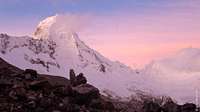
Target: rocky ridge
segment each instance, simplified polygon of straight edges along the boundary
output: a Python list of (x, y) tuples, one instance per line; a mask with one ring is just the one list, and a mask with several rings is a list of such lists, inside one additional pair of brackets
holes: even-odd
[(25, 71), (11, 65), (4, 61), (5, 60), (0, 59), (0, 111), (3, 112), (198, 112), (197, 106), (191, 103), (187, 103), (183, 105), (179, 105), (174, 102), (168, 97), (156, 98), (148, 96), (141, 94), (141, 98), (140, 100), (132, 98), (131, 100), (127, 101), (122, 101), (106, 97), (100, 94), (99, 89), (87, 83), (87, 80), (83, 73), (78, 74), (77, 76), (71, 68), (69, 75), (70, 79), (69, 80), (65, 78), (57, 76), (54, 76), (39, 74), (34, 70), (30, 69), (26, 69)]
[(68, 80), (68, 79), (56, 76), (42, 75), (37, 73), (35, 70), (27, 69), (24, 71), (17, 68), (6, 63), (5, 61), (1, 60), (0, 63), (0, 111), (3, 112), (86, 112), (95, 111), (99, 112), (101, 111), (114, 112), (114, 108), (113, 104), (109, 101), (102, 98), (100, 94), (98, 89), (91, 85), (87, 83), (87, 81), (83, 74), (80, 74), (76, 77), (72, 69), (69, 74), (74, 74), (76, 81)]

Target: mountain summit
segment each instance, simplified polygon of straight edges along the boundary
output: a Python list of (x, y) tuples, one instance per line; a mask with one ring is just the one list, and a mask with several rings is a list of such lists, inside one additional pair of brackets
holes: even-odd
[(55, 16), (49, 17), (39, 23), (37, 27), (35, 32), (34, 33), (35, 37), (37, 37), (37, 39), (47, 39), (50, 35), (50, 31), (52, 26), (56, 21), (57, 15)]
[(63, 21), (62, 16), (57, 15), (55, 16), (49, 17), (39, 23), (37, 27), (33, 37), (26, 36), (20, 37), (16, 37), (5, 34), (0, 34), (0, 52), (1, 50), (0, 56), (7, 61), (12, 64), (23, 69), (31, 68), (36, 70), (40, 73), (51, 74), (55, 74), (59, 76), (69, 77), (65, 74), (72, 68), (78, 72), (83, 72), (87, 74), (88, 81), (96, 86), (101, 89), (102, 92), (113, 93), (117, 96), (127, 96), (132, 94), (129, 89), (136, 83), (133, 79), (137, 80), (138, 75), (130, 68), (120, 63), (111, 61), (103, 56), (101, 54), (87, 46), (84, 42), (79, 39), (78, 35), (75, 31), (76, 28), (72, 25), (68, 24), (72, 19), (67, 19), (70, 21)]
[(49, 17), (40, 22), (35, 31), (34, 36), (24, 36), (20, 37), (10, 36), (6, 34), (0, 34), (0, 57), (5, 60), (11, 64), (16, 66), (22, 69), (33, 69), (37, 70), (40, 74), (51, 74), (68, 78), (67, 72), (71, 69), (73, 69), (79, 73), (85, 73), (89, 83), (100, 89), (100, 92), (105, 95), (119, 98), (120, 97), (124, 97), (133, 96), (140, 99), (142, 95), (153, 96), (169, 96), (181, 103), (190, 102), (194, 102), (195, 96), (195, 91), (199, 91), (199, 87), (200, 59), (200, 50), (191, 48), (185, 49), (182, 50), (173, 56), (159, 61), (155, 61), (150, 64), (144, 69), (135, 71), (125, 65), (118, 62), (114, 62), (108, 59), (96, 51), (92, 49), (88, 46), (80, 39), (76, 30), (78, 27), (78, 19), (72, 18), (64, 17), (60, 15)]

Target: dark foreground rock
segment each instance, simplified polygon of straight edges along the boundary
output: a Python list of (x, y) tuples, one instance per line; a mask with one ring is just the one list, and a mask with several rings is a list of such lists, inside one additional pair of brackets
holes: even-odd
[(113, 104), (109, 101), (104, 100), (100, 94), (98, 89), (91, 85), (86, 83), (88, 82), (82, 73), (76, 76), (73, 70), (70, 71), (70, 80), (60, 77), (44, 75), (39, 74), (34, 70), (28, 69), (24, 71), (10, 65), (4, 61), (0, 59), (0, 112), (115, 112)]
[(133, 98), (129, 101), (122, 101), (115, 99), (111, 99), (108, 97), (102, 96), (97, 88), (87, 83), (87, 80), (81, 72), (77, 77), (73, 70), (70, 70), (70, 80), (62, 77), (46, 75), (39, 74), (34, 70), (28, 69), (24, 71), (17, 68), (5, 62), (4, 60), (0, 59), (0, 112), (196, 112), (196, 105), (189, 103), (183, 105), (179, 105), (175, 103), (171, 100), (165, 100), (165, 101), (157, 99), (142, 95), (140, 100)]
[(175, 103), (172, 101), (168, 101), (163, 105), (161, 105), (155, 102), (151, 101), (149, 102), (144, 104), (144, 112), (200, 112), (199, 108), (198, 110), (196, 106), (196, 105), (191, 103), (187, 103), (183, 105), (179, 105)]

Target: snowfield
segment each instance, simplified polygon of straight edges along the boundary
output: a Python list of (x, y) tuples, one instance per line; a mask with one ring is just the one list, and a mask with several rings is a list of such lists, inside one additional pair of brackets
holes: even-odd
[(68, 79), (68, 75), (69, 69), (73, 68), (77, 73), (83, 72), (87, 78), (89, 82), (100, 89), (102, 93), (107, 94), (112, 93), (113, 96), (127, 97), (135, 93), (128, 89), (133, 87), (133, 85), (137, 85), (136, 82), (139, 78), (139, 75), (134, 72), (131, 68), (125, 65), (118, 62), (113, 62), (106, 58), (96, 51), (88, 47), (85, 43), (81, 41), (76, 33), (69, 30), (68, 26), (60, 23), (60, 16), (56, 16), (50, 17), (40, 22), (33, 37), (23, 36), (25, 37), (17, 37), (9, 36), (5, 34), (0, 34), (0, 52), (1, 50), (0, 56), (7, 61), (12, 64), (23, 69), (29, 68), (36, 69), (39, 73), (50, 74), (56, 74), (59, 76), (67, 77)]
[(197, 98), (200, 100), (198, 97), (200, 95), (198, 91), (200, 91), (200, 85), (199, 87), (200, 81), (200, 49), (192, 48), (187, 48), (181, 50), (172, 56), (168, 58), (153, 62), (151, 64), (147, 65), (143, 72), (144, 77), (151, 81), (149, 82), (152, 86), (152, 91), (157, 94), (164, 94), (170, 96), (175, 99), (180, 103), (191, 102), (196, 103)]
[(126, 97), (133, 96), (137, 97), (136, 95), (138, 91), (149, 94), (157, 96), (169, 96), (171, 97), (180, 103), (191, 102), (195, 102), (198, 93), (200, 82), (200, 49), (196, 49), (192, 48), (184, 49), (180, 51), (175, 55), (166, 59), (161, 60), (152, 62), (143, 69), (139, 71), (134, 70), (127, 66), (118, 62), (111, 61), (96, 51), (92, 49), (88, 46), (79, 38), (77, 33), (67, 24), (60, 22), (63, 16), (58, 15), (49, 17), (44, 20), (40, 22), (33, 36), (28, 36), (18, 37), (10, 36), (6, 34), (0, 34), (0, 55), (3, 59), (12, 64), (20, 68), (24, 69), (29, 68), (36, 69), (39, 73), (50, 74), (55, 74), (58, 76), (68, 77), (69, 69), (73, 68), (77, 73), (83, 72), (91, 84), (99, 88), (103, 94), (111, 95), (114, 97)]

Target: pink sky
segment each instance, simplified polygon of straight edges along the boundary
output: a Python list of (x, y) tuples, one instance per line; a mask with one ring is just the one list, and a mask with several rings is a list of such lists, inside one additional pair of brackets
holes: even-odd
[[(163, 13), (155, 12), (150, 14), (140, 15), (136, 15), (128, 13), (119, 14), (113, 15), (100, 16), (90, 15), (90, 19), (88, 23), (85, 23), (81, 31), (79, 31), (80, 37), (83, 40), (92, 48), (98, 51), (105, 56), (112, 60), (117, 60), (126, 64), (133, 67), (142, 67), (146, 64), (151, 62), (152, 60), (156, 60), (167, 56), (174, 53), (179, 50), (183, 48), (193, 47), (200, 48), (200, 26), (199, 19), (200, 21), (200, 16), (196, 10), (187, 10), (184, 12), (185, 8), (181, 11)], [(12, 35), (25, 35), (30, 34), (34, 31), (38, 21), (32, 21), (24, 19), (23, 22), (19, 20), (11, 21), (9, 25), (3, 25), (0, 29), (1, 32), (6, 32)]]
[(133, 67), (137, 66), (138, 67), (142, 67), (146, 64), (151, 62), (152, 60), (156, 60), (170, 55), (183, 48), (193, 47), (200, 48), (200, 23), (199, 25), (200, 16), (196, 15), (192, 13), (183, 13), (185, 14), (178, 13), (156, 14), (149, 16), (139, 16), (125, 15), (117, 17), (113, 16), (105, 17), (107, 19), (98, 19), (94, 26), (90, 30), (83, 33), (82, 39), (86, 41), (90, 46), (100, 52), (107, 57), (113, 60), (118, 60), (128, 65)]

